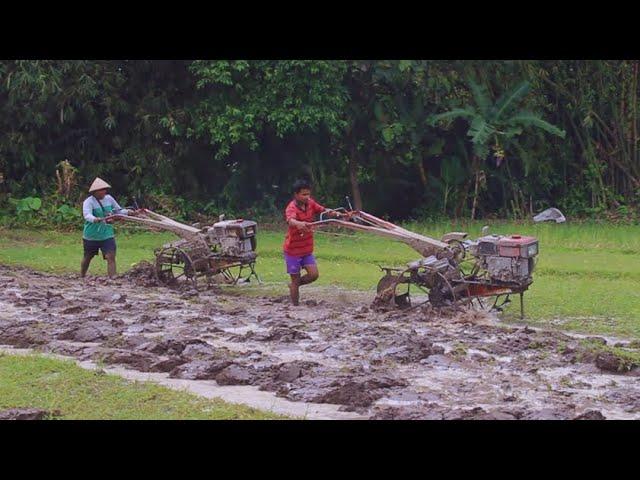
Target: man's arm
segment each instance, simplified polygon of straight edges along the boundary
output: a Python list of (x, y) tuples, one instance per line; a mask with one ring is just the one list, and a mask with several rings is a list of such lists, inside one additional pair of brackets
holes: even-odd
[(83, 202), (83, 216), (87, 222), (95, 223), (102, 220), (99, 218), (94, 216), (92, 213), (91, 198), (87, 199)]
[(304, 232), (311, 230), (308, 223), (300, 221), (295, 218), (296, 214), (295, 207), (287, 207), (285, 214), (285, 218), (288, 225), (298, 229)]
[(300, 221), (293, 218), (292, 218), (288, 220), (287, 221), (288, 225), (295, 227), (302, 231), (309, 231), (311, 227), (309, 225), (307, 222)]
[(114, 208), (113, 209), (114, 213), (122, 215), (129, 215), (129, 211), (126, 209), (122, 208), (112, 196), (109, 196), (109, 198), (112, 203)]
[(326, 208), (323, 212), (323, 213), (328, 214), (328, 216), (335, 218), (341, 218), (345, 216), (343, 213), (335, 211), (336, 210)]
[(323, 213), (333, 218), (341, 218), (345, 216), (343, 213), (335, 211), (335, 210), (327, 208), (320, 206), (321, 210), (320, 209), (319, 213)]
[(328, 216), (335, 218), (339, 218), (344, 216), (343, 214), (332, 209), (327, 208), (320, 204), (314, 200), (312, 205), (314, 210), (314, 213), (319, 213), (317, 214), (323, 213), (328, 214)]

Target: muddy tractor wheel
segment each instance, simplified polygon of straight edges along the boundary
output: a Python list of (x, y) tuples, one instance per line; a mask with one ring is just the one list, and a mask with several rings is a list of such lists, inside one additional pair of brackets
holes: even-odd
[(194, 288), (197, 287), (197, 280), (193, 266), (193, 263), (189, 255), (181, 249), (176, 247), (168, 247), (161, 250), (156, 257), (156, 277), (159, 282), (167, 286), (176, 286), (180, 282), (186, 282), (191, 283)]
[(462, 263), (466, 258), (467, 254), (467, 250), (463, 242), (456, 239), (452, 239), (447, 242), (451, 247), (455, 254), (454, 259), (458, 264)]
[(459, 298), (452, 285), (446, 277), (440, 273), (438, 273), (434, 285), (429, 290), (429, 303), (435, 307), (439, 307), (456, 302)]
[(411, 306), (408, 288), (406, 292), (402, 293), (403, 288), (401, 285), (406, 284), (408, 287), (408, 279), (401, 274), (396, 275), (388, 273), (379, 280), (377, 287), (377, 291), (376, 302), (383, 303), (391, 303), (397, 307), (402, 308), (406, 308)]

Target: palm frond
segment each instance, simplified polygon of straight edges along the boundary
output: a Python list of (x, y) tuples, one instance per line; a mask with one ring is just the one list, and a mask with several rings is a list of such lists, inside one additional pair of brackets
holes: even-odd
[(483, 144), (487, 143), (491, 135), (495, 133), (496, 129), (483, 118), (484, 117), (476, 116), (472, 122), (467, 135), (472, 138), (470, 139), (474, 145)]
[(478, 115), (472, 108), (466, 107), (468, 108), (456, 108), (449, 111), (433, 115), (427, 118), (427, 124), (432, 126), (439, 122), (452, 119), (459, 118), (472, 118)]
[(523, 127), (534, 126), (554, 135), (565, 138), (566, 132), (544, 120), (538, 115), (531, 112), (522, 112), (508, 119), (509, 125), (522, 125)]
[(473, 151), (475, 155), (482, 159), (484, 159), (488, 156), (489, 152), (488, 144), (484, 143), (480, 144), (481, 143), (474, 143), (473, 146)]
[(529, 92), (530, 88), (530, 83), (526, 80), (501, 96), (499, 100), (496, 103), (494, 109), (494, 115), (496, 119), (499, 119), (510, 106), (514, 105), (517, 101), (521, 99)]
[(478, 84), (472, 80), (469, 80), (469, 85), (479, 112), (484, 116), (487, 117), (491, 106), (491, 100), (487, 92), (486, 86)]
[(534, 162), (531, 155), (526, 151), (518, 141), (513, 141), (512, 145), (518, 153), (519, 158), (522, 162), (524, 169), (524, 176), (528, 177), (534, 165)]
[(506, 138), (510, 138), (515, 137), (519, 135), (523, 132), (523, 127), (521, 126), (512, 126), (508, 128), (503, 132), (502, 133)]

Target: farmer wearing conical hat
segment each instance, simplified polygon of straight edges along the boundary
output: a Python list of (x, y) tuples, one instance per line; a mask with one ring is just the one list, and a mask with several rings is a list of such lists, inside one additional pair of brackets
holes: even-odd
[(81, 264), (81, 276), (85, 277), (92, 259), (100, 250), (107, 263), (108, 276), (113, 278), (116, 274), (116, 244), (114, 236), (114, 230), (112, 222), (118, 218), (112, 216), (115, 214), (126, 215), (133, 213), (121, 207), (107, 191), (111, 186), (100, 178), (96, 178), (89, 189), (90, 196), (83, 203), (83, 215), (85, 220), (83, 232), (83, 240), (84, 254)]

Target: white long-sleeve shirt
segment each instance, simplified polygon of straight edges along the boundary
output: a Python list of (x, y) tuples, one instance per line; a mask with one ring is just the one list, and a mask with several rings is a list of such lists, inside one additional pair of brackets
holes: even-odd
[(87, 240), (93, 240), (100, 241), (114, 237), (114, 231), (113, 226), (102, 221), (96, 222), (96, 218), (103, 218), (112, 214), (117, 214), (128, 215), (129, 211), (121, 207), (112, 196), (107, 195), (99, 201), (92, 195), (83, 202), (83, 214), (85, 221), (83, 233), (83, 238)]
[(102, 210), (100, 203), (104, 209), (104, 215), (99, 214), (97, 216), (102, 217), (112, 214), (117, 214), (128, 215), (128, 210), (122, 208), (112, 196), (107, 194), (100, 202), (92, 195), (87, 198), (83, 203), (83, 215), (86, 221), (91, 222), (95, 222), (96, 216), (94, 212), (101, 212)]

